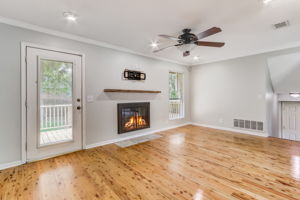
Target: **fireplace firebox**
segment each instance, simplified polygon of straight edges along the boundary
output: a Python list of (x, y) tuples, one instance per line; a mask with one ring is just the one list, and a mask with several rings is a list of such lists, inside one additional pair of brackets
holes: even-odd
[(126, 103), (118, 104), (118, 134), (139, 130), (141, 129), (150, 128), (150, 103), (148, 102), (143, 102), (141, 103)]

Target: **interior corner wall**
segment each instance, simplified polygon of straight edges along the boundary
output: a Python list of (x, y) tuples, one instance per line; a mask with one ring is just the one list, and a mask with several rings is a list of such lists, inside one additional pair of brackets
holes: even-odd
[[(86, 95), (90, 95), (94, 96), (95, 101), (91, 103), (87, 103), (86, 122), (86, 136), (87, 144), (90, 145), (108, 140), (139, 134), (179, 125), (190, 121), (189, 88), (189, 72), (187, 67), (180, 65), (145, 57), (97, 46), (83, 43), (38, 32), (3, 24), (0, 23), (0, 54), (1, 58), (0, 77), (0, 103), (2, 106), (0, 114), (0, 164), (13, 162), (21, 160), (21, 56), (21, 42), (25, 42), (83, 53), (85, 54), (86, 73)], [(142, 102), (149, 101), (151, 104), (151, 128), (120, 135), (117, 134), (117, 104), (123, 102), (137, 102)], [(169, 89), (168, 76), (169, 71), (183, 72), (185, 79), (184, 98), (186, 99), (185, 110), (185, 119), (170, 121), (168, 111), (168, 91)], [(122, 73), (125, 68), (143, 70), (147, 75), (147, 80), (143, 82), (121, 80)], [(106, 88), (127, 89), (159, 90), (163, 92), (157, 95), (151, 94), (107, 94), (102, 91)]]
[(261, 121), (265, 122), (266, 111), (265, 98), (266, 87), (265, 84), (265, 64), (264, 59), (260, 56), (256, 56), (254, 57), (247, 57), (208, 64), (193, 67), (191, 74), (191, 96), (192, 100), (191, 105), (192, 108), (191, 115), (192, 122), (205, 125), (228, 128), (233, 128), (233, 120), (237, 119)]
[[(300, 47), (288, 49), (250, 56), (212, 63), (193, 66), (191, 74), (191, 117), (192, 122), (199, 124), (233, 129), (233, 119), (239, 119), (260, 121), (264, 121), (264, 133), (259, 133), (263, 135), (279, 135), (275, 128), (278, 124), (275, 119), (278, 108), (276, 101), (277, 95), (273, 95), (268, 84), (267, 77), (267, 61), (269, 57), (298, 52), (300, 52)], [(268, 124), (273, 117), (273, 125)], [(274, 112), (270, 113), (269, 106)]]
[(279, 106), (278, 96), (274, 91), (270, 75), (269, 69), (267, 67), (266, 69), (266, 114), (266, 124), (267, 128), (268, 136), (272, 137), (276, 137), (278, 138), (280, 137), (279, 126), (279, 114), (278, 110)]

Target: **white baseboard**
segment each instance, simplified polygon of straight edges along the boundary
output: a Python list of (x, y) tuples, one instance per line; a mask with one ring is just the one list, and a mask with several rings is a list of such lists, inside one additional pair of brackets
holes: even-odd
[(258, 132), (246, 130), (240, 129), (229, 128), (217, 126), (202, 124), (193, 122), (189, 123), (196, 126), (200, 126), (203, 127), (216, 129), (228, 131), (239, 133), (245, 134), (258, 136), (263, 137), (268, 137), (268, 134), (264, 132)]
[(155, 130), (149, 131), (144, 133), (140, 133), (135, 135), (123, 137), (109, 140), (103, 141), (98, 143), (90, 144), (87, 145), (86, 148), (87, 149), (93, 148), (106, 145), (111, 144), (122, 141), (135, 138), (152, 134), (176, 128), (192, 124), (188, 122), (189, 123), (185, 123), (169, 127)]
[(26, 162), (28, 163), (38, 161), (45, 160), (50, 158), (57, 157), (63, 155), (64, 155), (75, 152), (80, 151), (83, 149), (81, 148), (74, 148), (76, 149), (71, 149), (68, 151), (61, 153), (55, 153), (49, 154), (45, 156), (38, 157), (34, 157), (30, 159), (26, 159), (28, 160)]
[(0, 170), (1, 170), (14, 167), (24, 164), (23, 163), (20, 159), (20, 161), (16, 161), (8, 163), (0, 164)]

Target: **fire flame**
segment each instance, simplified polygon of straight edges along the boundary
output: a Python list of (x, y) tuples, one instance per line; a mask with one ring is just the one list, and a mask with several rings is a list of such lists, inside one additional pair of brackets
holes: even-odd
[(136, 116), (132, 116), (126, 124), (125, 122), (125, 128), (131, 128), (135, 127), (144, 126), (146, 125), (146, 121), (142, 118), (143, 117), (138, 115), (138, 113)]

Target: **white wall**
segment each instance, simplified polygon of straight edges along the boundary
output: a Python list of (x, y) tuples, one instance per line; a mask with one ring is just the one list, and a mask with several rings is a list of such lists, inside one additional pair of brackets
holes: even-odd
[[(20, 45), (21, 41), (44, 45), (51, 47), (75, 51), (85, 53), (86, 57), (86, 94), (95, 96), (95, 102), (87, 105), (87, 113), (86, 117), (87, 125), (87, 144), (92, 144), (108, 140), (158, 129), (165, 128), (190, 121), (189, 104), (189, 73), (186, 67), (179, 65), (157, 60), (109, 49), (82, 43), (27, 30), (6, 25), (0, 23), (0, 54), (1, 58), (0, 77), (0, 102), (1, 106), (0, 119), (0, 164), (21, 160), (21, 109), (20, 52)], [(117, 133), (117, 103), (122, 102), (132, 102), (135, 101), (151, 101), (151, 128), (140, 131), (119, 135)], [(184, 73), (185, 81), (185, 90), (186, 108), (185, 119), (174, 121), (168, 121), (168, 71), (178, 71)], [(121, 80), (121, 74), (125, 67), (132, 68), (137, 68), (147, 73), (147, 80), (144, 82), (137, 82)], [(106, 88), (142, 89), (149, 90), (160, 90), (163, 92), (157, 95), (149, 94), (106, 94), (102, 92)]]
[(300, 52), (300, 47), (277, 51), (234, 59), (213, 63), (200, 65), (192, 67), (191, 78), (191, 118), (192, 122), (202, 124), (227, 128), (233, 128), (233, 118), (263, 121), (265, 124), (264, 128), (266, 133), (260, 133), (271, 135), (269, 136), (277, 135), (276, 129), (277, 121), (270, 125), (271, 121), (276, 121), (277, 114), (276, 113), (278, 108), (276, 99), (277, 95), (273, 93), (268, 79), (267, 70), (268, 64), (267, 60), (271, 57)]
[(192, 100), (191, 105), (191, 117), (192, 121), (201, 124), (231, 128), (233, 127), (233, 119), (241, 119), (250, 120), (265, 121), (266, 112), (265, 109), (265, 100), (264, 96), (266, 91), (265, 84), (265, 70), (262, 58), (258, 56), (256, 59), (250, 57), (231, 60), (198, 66), (192, 68), (191, 77), (191, 96)]

